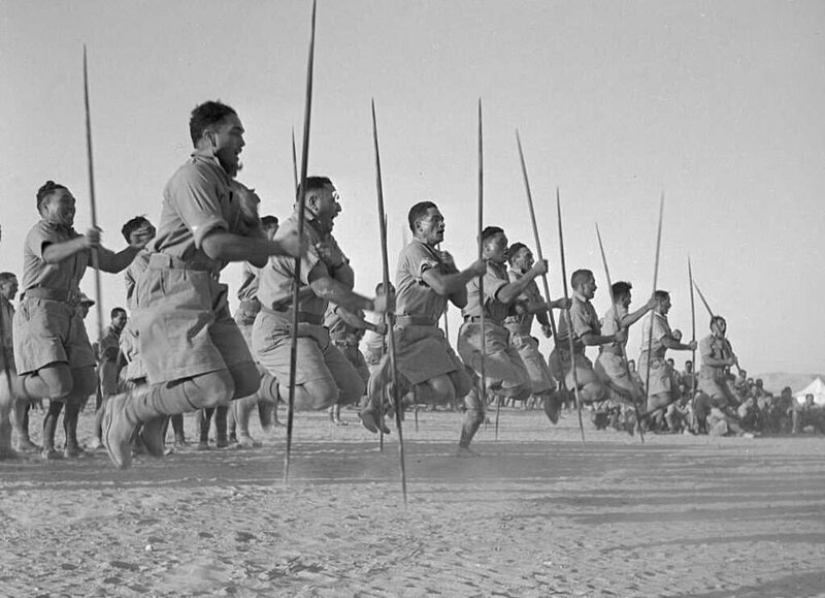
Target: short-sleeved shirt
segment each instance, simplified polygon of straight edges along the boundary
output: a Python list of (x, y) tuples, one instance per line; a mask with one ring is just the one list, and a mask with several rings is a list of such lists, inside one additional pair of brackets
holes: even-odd
[(648, 340), (650, 337), (651, 325), (653, 326), (652, 341), (650, 348), (650, 353), (654, 359), (664, 359), (667, 348), (663, 342), (665, 338), (672, 338), (672, 333), (667, 318), (663, 315), (657, 312), (652, 311), (644, 320), (642, 328), (642, 339), (643, 344), (640, 359), (648, 359)]
[[(517, 299), (515, 303), (523, 303), (528, 310), (520, 314), (512, 314), (507, 317), (506, 324), (508, 329), (514, 332), (524, 335), (530, 335), (535, 317), (535, 314), (529, 312), (529, 305), (542, 302), (543, 300), (537, 284), (535, 280), (531, 280), (527, 287)], [(508, 273), (510, 282), (516, 282), (522, 278), (523, 273), (510, 269)]]
[[(485, 317), (501, 325), (510, 312), (510, 304), (501, 302), (498, 298), (499, 291), (510, 282), (505, 266), (488, 260), (487, 265), (487, 271), (483, 279), (484, 301)], [(482, 303), (480, 299), (479, 278), (473, 278), (467, 285), (467, 304), (462, 310), (462, 316), (480, 316)]]
[[(361, 334), (361, 330), (350, 326), (341, 316), (339, 312), (340, 307), (331, 303), (327, 309), (324, 321), (324, 325), (329, 331), (330, 339), (334, 341), (349, 342), (358, 338)], [(361, 309), (354, 313), (363, 319), (367, 318)]]
[(121, 333), (116, 331), (110, 325), (105, 328), (104, 335), (96, 344), (96, 357), (99, 363), (106, 361), (116, 361), (119, 350)]
[[(90, 253), (88, 249), (82, 250), (57, 263), (47, 264), (43, 258), (44, 249), (51, 244), (65, 243), (82, 236), (72, 228), (45, 220), (41, 220), (28, 233), (24, 247), (24, 268), (22, 280), (22, 286), (23, 292), (35, 288), (61, 289), (66, 290), (73, 296), (79, 296), (79, 283), (90, 261)], [(98, 251), (105, 252), (109, 251), (102, 248)]]
[[(270, 258), (266, 266), (261, 269), (259, 277), (259, 287), (257, 295), (263, 306), (280, 311), (290, 307), (292, 303), (295, 280), (295, 258), (277, 255)], [(307, 243), (307, 251), (301, 262), (301, 275), (300, 288), (309, 287), (309, 274), (318, 263), (324, 264), (329, 274), (332, 265), (325, 263), (323, 258), (315, 246), (322, 241), (330, 243), (337, 249), (337, 243), (331, 234), (322, 234), (314, 220), (306, 218), (304, 223), (303, 236)], [(299, 311), (324, 317), (329, 301), (312, 294), (300, 298)], [(293, 213), (277, 231), (275, 240), (297, 234), (298, 226), (298, 215)]]
[[(569, 312), (570, 321), (572, 325), (574, 352), (578, 354), (584, 354), (585, 346), (581, 338), (588, 334), (601, 335), (601, 326), (596, 312), (591, 302), (579, 293), (574, 291)], [(567, 321), (567, 317), (560, 317), (556, 342), (556, 350), (569, 351), (570, 328)]]
[(708, 379), (720, 380), (726, 377), (727, 366), (713, 366), (706, 363), (706, 358), (711, 358), (721, 360), (729, 357), (729, 349), (726, 339), (717, 337), (712, 334), (702, 339), (699, 344), (699, 350), (701, 358), (700, 377)]
[[(621, 305), (616, 305), (605, 312), (602, 325), (602, 335), (609, 336), (617, 334), (621, 328), (621, 321), (628, 313), (628, 309)], [(621, 345), (617, 343), (602, 346), (601, 351), (621, 355), (623, 354), (622, 347), (626, 347), (627, 339)]]
[(248, 262), (244, 262), (242, 270), (242, 281), (237, 293), (237, 296), (240, 301), (251, 301), (256, 299), (260, 284), (259, 277), (260, 270)]
[(235, 188), (236, 184), (222, 167), (216, 157), (196, 153), (174, 173), (164, 189), (161, 219), (153, 249), (181, 260), (190, 268), (218, 272), (225, 266), (225, 262), (208, 257), (202, 248), (202, 242), (208, 234), (218, 229), (241, 235), (243, 224), (243, 216)]
[(404, 247), (399, 255), (396, 278), (396, 313), (400, 316), (413, 316), (430, 319), (436, 321), (441, 317), (447, 307), (448, 297), (437, 293), (424, 281), (423, 276), (426, 271), (432, 269), (444, 274), (444, 265), (439, 254), (436, 249), (414, 238), (408, 245)]

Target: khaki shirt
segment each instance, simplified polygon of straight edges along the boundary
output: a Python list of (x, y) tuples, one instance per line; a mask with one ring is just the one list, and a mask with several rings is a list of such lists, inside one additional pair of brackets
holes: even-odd
[[(596, 312), (591, 302), (574, 290), (572, 298), (572, 304), (569, 311), (570, 320), (572, 328), (574, 354), (584, 354), (585, 346), (581, 339), (587, 334), (601, 335), (601, 326)], [(558, 350), (569, 352), (570, 327), (565, 314), (561, 316), (558, 327), (558, 334), (555, 345)]]
[(120, 344), (120, 338), (121, 334), (113, 329), (111, 325), (105, 328), (104, 334), (95, 345), (95, 351), (97, 360), (101, 363), (105, 361), (116, 361), (118, 355)]
[[(615, 335), (621, 328), (621, 321), (628, 313), (628, 309), (623, 306), (618, 305), (614, 308), (612, 307), (606, 311), (602, 321), (601, 334), (606, 336)], [(626, 347), (627, 339), (622, 344), (614, 343), (607, 345), (603, 345), (600, 350), (603, 352), (611, 353), (617, 355), (623, 355), (622, 347)]]
[[(361, 337), (363, 336), (364, 329), (355, 328), (346, 323), (340, 315), (338, 305), (330, 304), (327, 309), (324, 321), (324, 325), (329, 331), (330, 339), (333, 341), (342, 342), (352, 346), (357, 347)], [(365, 320), (366, 316), (362, 310), (358, 310), (355, 314)]]
[[(663, 344), (664, 338), (672, 338), (672, 333), (666, 316), (652, 311), (644, 320), (642, 328), (642, 347), (640, 360), (647, 360), (649, 356), (648, 353), (652, 354), (654, 360), (659, 359), (663, 359), (668, 348)], [(652, 343), (648, 348), (648, 340), (650, 337), (651, 324), (653, 326)]]
[[(484, 293), (484, 316), (494, 322), (501, 325), (510, 312), (510, 304), (499, 301), (497, 297), (500, 290), (510, 282), (505, 265), (487, 261), (487, 271), (483, 279)], [(479, 289), (479, 278), (473, 278), (467, 285), (467, 304), (462, 310), (462, 316), (481, 316), (481, 303)]]
[[(45, 220), (41, 220), (29, 232), (26, 238), (24, 248), (24, 268), (22, 280), (22, 292), (34, 288), (62, 289), (68, 291), (71, 296), (79, 296), (79, 284), (90, 261), (91, 252), (87, 249), (78, 252), (58, 263), (49, 264), (44, 261), (43, 256), (44, 249), (49, 245), (67, 242), (82, 236), (71, 228)], [(100, 252), (111, 252), (101, 247)]]
[(436, 249), (414, 238), (407, 246), (403, 248), (399, 256), (396, 277), (396, 313), (400, 316), (413, 316), (430, 319), (437, 322), (447, 308), (448, 296), (438, 294), (424, 281), (423, 276), (427, 270), (433, 269), (444, 274), (444, 268), (440, 255)]
[(162, 212), (156, 239), (153, 244), (154, 251), (161, 252), (183, 261), (188, 268), (207, 270), (218, 273), (227, 263), (209, 258), (202, 249), (202, 242), (210, 232), (219, 229), (236, 234), (245, 234), (247, 230), (244, 224), (239, 200), (234, 189), (236, 184), (225, 171), (215, 157), (194, 153), (191, 158), (174, 173), (164, 189)]
[(728, 341), (724, 337), (720, 338), (710, 334), (701, 340), (699, 344), (699, 350), (701, 358), (700, 378), (719, 380), (724, 379), (727, 374), (728, 366), (712, 366), (706, 363), (706, 358), (721, 359), (727, 359), (731, 353)]
[[(523, 335), (530, 335), (536, 314), (527, 312), (520, 314), (516, 313), (508, 316), (505, 321), (506, 327), (513, 333)], [(528, 310), (530, 304), (544, 301), (535, 280), (532, 280), (528, 286), (517, 299), (515, 303), (523, 303)], [(508, 272), (510, 282), (516, 282), (523, 277), (523, 273), (510, 269)]]
[[(266, 266), (260, 270), (257, 297), (265, 307), (279, 311), (291, 308), (295, 283), (295, 258), (281, 255), (271, 257)], [(330, 235), (321, 234), (313, 219), (305, 218), (303, 236), (307, 243), (307, 251), (301, 262), (301, 278), (299, 289), (309, 287), (309, 274), (316, 265), (320, 263), (326, 268), (328, 274), (331, 274), (331, 264), (326, 264), (315, 246), (323, 240), (338, 246), (336, 240)], [(302, 294), (299, 305), (299, 311), (324, 317), (329, 302), (313, 294)], [(277, 231), (275, 240), (296, 234), (298, 229), (298, 216), (294, 212)]]

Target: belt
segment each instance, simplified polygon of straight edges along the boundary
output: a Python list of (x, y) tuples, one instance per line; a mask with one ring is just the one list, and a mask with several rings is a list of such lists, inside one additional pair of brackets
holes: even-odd
[[(299, 311), (298, 314), (298, 321), (301, 323), (306, 323), (314, 325), (323, 325), (324, 321), (324, 317), (322, 315)], [(272, 309), (262, 305), (261, 308), (262, 312), (291, 320), (293, 312), (291, 308), (281, 308)]]
[[(464, 317), (464, 323), (476, 323), (481, 322), (481, 316), (472, 316), (468, 315)], [(484, 319), (486, 323), (492, 323), (497, 325), (502, 326), (502, 322), (486, 315)]]
[(219, 273), (211, 266), (201, 263), (191, 263), (165, 253), (159, 252), (150, 254), (149, 261), (149, 265), (156, 268), (161, 267), (171, 269), (175, 269), (206, 272), (211, 274), (217, 278)]
[(409, 315), (401, 315), (396, 317), (396, 325), (401, 327), (408, 326), (422, 326), (437, 327), (438, 325), (437, 320), (423, 316)]
[(61, 289), (41, 287), (37, 287), (26, 290), (23, 294), (24, 297), (39, 299), (43, 299), (70, 303), (74, 304), (78, 302), (79, 296), (78, 294), (67, 289)]

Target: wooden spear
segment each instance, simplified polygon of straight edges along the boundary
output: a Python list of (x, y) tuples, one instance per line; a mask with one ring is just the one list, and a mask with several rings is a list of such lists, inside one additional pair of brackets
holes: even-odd
[[(696, 342), (696, 327), (695, 304), (692, 270), (690, 256), (688, 256), (688, 266), (691, 308), (692, 341)], [(695, 359), (696, 351), (694, 347), (691, 352), (692, 360), (691, 391), (691, 401), (695, 395), (696, 389), (696, 379), (697, 365)]]
[[(478, 233), (478, 252), (479, 260), (483, 260), (483, 243), (482, 239), (483, 223), (483, 197), (484, 193), (483, 176), (483, 140), (482, 117), (482, 102), (479, 98), (478, 105)], [(480, 275), (478, 283), (479, 291), (480, 323), (481, 341), (479, 394), (482, 404), (486, 405), (487, 394), (486, 389), (486, 374), (485, 370), (486, 354), (486, 329), (484, 283), (484, 275)], [(500, 411), (500, 398), (496, 395), (495, 441), (498, 440), (499, 419)]]
[[(302, 241), (304, 232), (306, 184), (308, 166), (313, 77), (314, 52), (316, 25), (316, 8), (317, 0), (313, 0), (311, 23), (311, 36), (309, 48), (305, 101), (305, 108), (301, 165), (300, 192), (298, 198), (298, 236)], [(287, 443), (285, 455), (284, 483), (288, 485), (289, 477), (293, 427), (297, 358), (300, 297), (302, 256), (295, 258), (295, 281), (292, 305), (293, 313), (288, 400), (287, 427)]]
[[(585, 443), (585, 437), (582, 419), (581, 408), (581, 403), (575, 359), (573, 335), (574, 335), (569, 307), (563, 310), (566, 318), (571, 366), (571, 371), (573, 378), (574, 393), (582, 442)], [(559, 189), (557, 186), (557, 209), (559, 240), (561, 262), (564, 293), (565, 300), (569, 301), (565, 254), (563, 236), (563, 229)]]
[[(518, 130), (516, 130), (516, 137), (520, 160), (525, 186), (534, 239), (538, 259), (543, 261), (543, 254), (534, 209), (534, 205), (525, 160)], [(554, 315), (549, 305), (551, 299), (547, 275), (543, 273), (542, 280), (546, 300), (548, 303), (548, 315), (554, 342), (558, 337), (557, 329)], [(567, 387), (565, 377), (562, 377), (560, 383), (565, 394), (567, 393)], [(579, 418), (580, 425), (582, 425), (581, 433), (584, 438), (583, 424)]]
[[(395, 415), (398, 439), (402, 492), (405, 507), (407, 503), (407, 491), (402, 424), (402, 405), (398, 393), (398, 382), (394, 333), (394, 318), (391, 310), (386, 312), (385, 319), (387, 326), (387, 343), (391, 369), (392, 391), (392, 399), (395, 409)], [(376, 170), (376, 184), (380, 229), (380, 237), (382, 253), (383, 287), (388, 300), (390, 298), (389, 287), (389, 267), (387, 245), (387, 221), (384, 206), (382, 178), (375, 107), (373, 99), (371, 104)], [(383, 421), (380, 421), (379, 430), (383, 425)]]
[(296, 152), (295, 131), (293, 126), (292, 131), (292, 155), (293, 171), (293, 175), (294, 185), (297, 193), (298, 183), (298, 177), (297, 156)]
[[(652, 362), (652, 344), (653, 330), (656, 314), (655, 310), (650, 312), (650, 323), (647, 346), (647, 357), (648, 355), (645, 389), (645, 400), (646, 409), (649, 402), (650, 393), (649, 391), (650, 373)], [(660, 256), (660, 246), (663, 218), (664, 196), (664, 191), (660, 199), (660, 205), (658, 225), (656, 247), (655, 261), (653, 283), (653, 293), (657, 291), (659, 262)]]
[[(88, 76), (87, 57), (87, 49), (84, 43), (83, 50), (83, 75), (86, 137), (89, 190), (92, 228), (97, 229), (98, 225), (97, 217), (92, 143)], [(104, 315), (102, 295), (101, 275), (99, 265), (99, 252), (97, 248), (91, 248), (91, 260), (95, 274), (95, 286), (98, 338), (103, 338), (104, 322)]]
[[(613, 308), (614, 315), (617, 325), (617, 331), (621, 330), (621, 323), (618, 312), (612, 287), (612, 283), (601, 236), (598, 224), (595, 224), (596, 232), (606, 277), (611, 304)], [(629, 363), (627, 357), (625, 343), (620, 343), (621, 356), (624, 362), (627, 378), (632, 385), (632, 379), (630, 374)], [(631, 396), (637, 421), (640, 421), (640, 414), (638, 406), (634, 397)], [(644, 444), (644, 435), (640, 424), (639, 431), (641, 443)]]

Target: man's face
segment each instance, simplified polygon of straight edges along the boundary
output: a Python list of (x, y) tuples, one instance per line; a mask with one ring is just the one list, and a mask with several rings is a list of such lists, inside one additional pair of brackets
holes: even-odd
[(43, 218), (49, 221), (69, 227), (73, 226), (76, 211), (75, 204), (75, 199), (67, 189), (55, 189), (43, 202), (41, 206), (41, 214)]
[(209, 136), (212, 144), (213, 152), (223, 168), (231, 177), (235, 177), (242, 167), (239, 157), (245, 144), (243, 137), (244, 129), (238, 116), (230, 113), (218, 124), (205, 134)]
[(0, 293), (5, 299), (9, 301), (13, 301), (18, 291), (18, 281), (15, 277), (0, 283)]
[(437, 207), (432, 207), (427, 210), (427, 214), (416, 222), (417, 233), (416, 237), (422, 239), (426, 244), (433, 246), (444, 241), (445, 223), (443, 216)]
[(716, 319), (712, 327), (712, 332), (718, 336), (725, 336), (726, 332), (726, 324), (725, 320), (721, 319)]
[(594, 276), (590, 275), (588, 278), (575, 289), (578, 292), (588, 300), (592, 300), (595, 295), (597, 289), (597, 285)]
[(528, 271), (534, 264), (534, 259), (531, 251), (528, 248), (524, 247), (519, 249), (515, 256), (512, 256), (512, 264), (515, 269), (524, 273)]
[(671, 301), (669, 296), (659, 300), (659, 312), (663, 315), (667, 315), (671, 307)]
[(79, 311), (81, 319), (85, 319), (88, 315), (89, 311), (91, 307), (91, 304), (85, 303), (81, 303), (79, 306)]
[(111, 321), (112, 328), (118, 332), (122, 331), (126, 324), (128, 320), (128, 318), (126, 314), (122, 312), (118, 312), (118, 313)]
[(339, 200), (340, 199), (337, 191), (333, 185), (327, 185), (322, 189), (312, 191), (309, 200), (309, 208), (319, 222), (328, 230), (332, 230), (334, 220), (342, 210)]
[(487, 239), (484, 244), (484, 257), (489, 260), (499, 264), (506, 262), (507, 256), (508, 240), (505, 234), (501, 233), (497, 233), (492, 237)]
[(632, 294), (629, 290), (627, 293), (622, 296), (618, 298), (618, 302), (624, 309), (628, 309), (632, 301)]
[(693, 365), (691, 361), (687, 361), (685, 364), (685, 370), (687, 373), (691, 373), (693, 369)]

